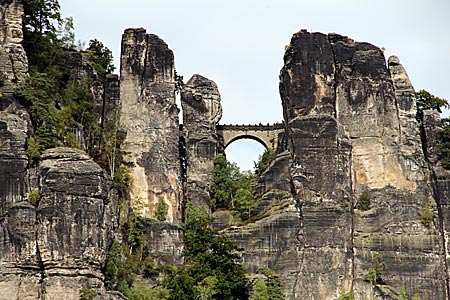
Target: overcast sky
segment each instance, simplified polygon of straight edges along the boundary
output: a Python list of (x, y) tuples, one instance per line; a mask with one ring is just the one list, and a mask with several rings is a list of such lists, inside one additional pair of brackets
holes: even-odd
[[(293, 33), (303, 29), (313, 32), (338, 33), (359, 41), (369, 42), (385, 49), (386, 56), (397, 54), (407, 71), (416, 90), (425, 89), (436, 95), (450, 100), (450, 0), (349, 0), (345, 1), (331, 0), (221, 0), (60, 0), (63, 15), (74, 17), (76, 38), (86, 42), (96, 37), (112, 50), (118, 73), (119, 65), (121, 35), (126, 28), (142, 27), (162, 38), (174, 52), (177, 72), (187, 81), (193, 74), (197, 73), (216, 81), (222, 97), (223, 115), (221, 124), (244, 124), (272, 123), (282, 120), (282, 111), (278, 88), (278, 76), (283, 63), (284, 47), (288, 44)], [(228, 158), (239, 163), (244, 169), (252, 168), (254, 161), (263, 148), (254, 142), (238, 142), (231, 145), (227, 151)]]

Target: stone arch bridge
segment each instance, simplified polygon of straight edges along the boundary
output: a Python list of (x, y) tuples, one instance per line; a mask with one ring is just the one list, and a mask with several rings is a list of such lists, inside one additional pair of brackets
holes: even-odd
[(278, 144), (279, 134), (284, 132), (284, 125), (281, 123), (274, 123), (276, 124), (258, 125), (224, 125), (220, 124), (216, 126), (217, 131), (218, 135), (223, 138), (224, 145), (224, 149), (233, 142), (242, 139), (251, 139), (256, 141), (262, 144), (266, 149), (270, 149), (276, 151)]

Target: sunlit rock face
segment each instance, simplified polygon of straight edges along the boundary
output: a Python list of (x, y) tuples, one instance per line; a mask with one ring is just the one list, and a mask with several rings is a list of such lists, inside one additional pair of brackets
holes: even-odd
[[(224, 229), (244, 249), (243, 262), (247, 269), (253, 271), (262, 266), (268, 266), (276, 270), (283, 278), (283, 288), (289, 299), (335, 299), (353, 289), (355, 299), (369, 299), (370, 295), (378, 299), (396, 299), (397, 295), (389, 292), (388, 285), (398, 290), (404, 288), (408, 295), (418, 294), (425, 299), (447, 299), (446, 276), (442, 238), (439, 226), (437, 205), (430, 184), (430, 170), (424, 157), (418, 123), (415, 118), (414, 90), (404, 69), (396, 57), (391, 57), (387, 65), (382, 49), (367, 43), (361, 43), (337, 34), (312, 33), (303, 30), (293, 35), (284, 57), (285, 64), (280, 73), (280, 91), (286, 128), (287, 152), (279, 154), (260, 180), (258, 190), (262, 198), (252, 220), (246, 225)], [(381, 276), (385, 285), (374, 287), (363, 280), (373, 266), (372, 259), (375, 254), (380, 254), (387, 267)], [(426, 208), (434, 214), (434, 220), (430, 227), (423, 226), (419, 212)], [(358, 200), (363, 191), (367, 191), (371, 199), (369, 208), (366, 212), (359, 209)]]
[(154, 34), (147, 34), (145, 30), (141, 29), (127, 29), (123, 35), (122, 41), (120, 93), (121, 110), (120, 125), (126, 136), (122, 149), (124, 154), (124, 164), (131, 172), (132, 177), (131, 192), (132, 206), (146, 217), (155, 217), (155, 211), (159, 201), (164, 201), (168, 206), (167, 220), (180, 223), (181, 217), (181, 192), (179, 150), (179, 133), (178, 110), (175, 100), (174, 57), (172, 52), (164, 41)]
[(213, 162), (214, 158), (217, 153), (220, 142), (216, 130), (216, 126), (222, 116), (221, 98), (216, 83), (200, 75), (195, 74), (185, 85), (182, 91), (181, 96), (183, 115), (183, 133), (185, 141), (186, 154), (187, 200), (193, 203), (205, 205), (209, 207), (210, 203), (209, 189), (212, 182), (212, 176), (214, 167)]
[[(1, 76), (5, 79), (5, 83), (2, 89), (2, 93), (7, 95), (11, 93), (17, 85), (19, 83), (24, 80), (28, 70), (28, 60), (24, 49), (22, 45), (23, 38), (22, 23), (22, 18), (24, 14), (23, 7), (20, 0), (14, 0), (7, 1), (5, 0), (0, 2), (0, 70)], [(0, 101), (0, 110), (10, 104), (11, 99), (3, 97), (2, 101)]]

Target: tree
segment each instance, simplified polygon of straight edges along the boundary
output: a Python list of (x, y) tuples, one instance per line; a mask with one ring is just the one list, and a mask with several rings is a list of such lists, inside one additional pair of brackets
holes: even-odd
[(372, 256), (372, 267), (366, 274), (364, 279), (374, 285), (383, 283), (383, 281), (381, 277), (382, 273), (386, 270), (386, 264), (382, 261), (382, 257), (380, 254), (376, 253)]
[(367, 191), (363, 191), (359, 197), (358, 200), (357, 204), (357, 208), (362, 211), (366, 211), (369, 210), (371, 203), (371, 199), (370, 195)]
[[(214, 230), (209, 227), (210, 218), (205, 207), (201, 205), (195, 205), (188, 203), (185, 211), (184, 234), (183, 238), (184, 248), (182, 254), (185, 258), (187, 267), (171, 276), (172, 279), (166, 282), (166, 287), (172, 291), (172, 295), (178, 295), (179, 289), (183, 290), (183, 294), (192, 296), (196, 295), (198, 299), (233, 299), (248, 299), (248, 293), (247, 288), (248, 284), (243, 267), (235, 262), (240, 256), (236, 253), (237, 247), (228, 237), (220, 235)], [(172, 299), (195, 299), (183, 296), (183, 298), (170, 297)]]
[(284, 300), (285, 296), (281, 288), (281, 282), (278, 277), (274, 271), (268, 268), (260, 268), (256, 273), (261, 274), (265, 277), (257, 280), (254, 286), (254, 291), (249, 300)]
[(433, 95), (429, 92), (423, 89), (415, 93), (417, 112), (416, 118), (421, 124), (423, 117), (423, 110), (432, 109), (437, 111), (442, 114), (442, 108), (448, 108), (450, 107), (448, 101), (445, 99), (437, 97)]
[(23, 42), (24, 48), (27, 54), (29, 66), (31, 71), (35, 71), (42, 72), (58, 80), (68, 75), (69, 70), (63, 67), (62, 63), (64, 55), (62, 47), (64, 43), (60, 38), (58, 34), (58, 28), (64, 27), (64, 21), (61, 16), (60, 10), (60, 6), (57, 0), (23, 0), (24, 11), (23, 24), (23, 30), (24, 38)]
[(257, 161), (258, 162), (254, 162), (254, 171), (256, 175), (262, 175), (267, 168), (274, 159), (275, 158), (275, 154), (273, 150), (269, 149), (266, 149), (264, 153), (261, 155), (259, 157)]
[(170, 295), (168, 290), (164, 288), (161, 286), (157, 286), (153, 288), (149, 288), (140, 286), (138, 287), (134, 287), (129, 290), (126, 295), (127, 296), (129, 300), (168, 300)]
[(96, 39), (90, 40), (89, 45), (87, 49), (89, 59), (96, 71), (100, 78), (105, 79), (107, 74), (111, 74), (115, 68), (113, 63), (113, 59), (112, 52), (101, 42)]
[(158, 199), (158, 201), (155, 214), (156, 218), (160, 221), (166, 221), (167, 217), (168, 210), (169, 206), (165, 201), (164, 197), (162, 196), (161, 195)]
[(211, 202), (213, 209), (224, 208), (231, 208), (232, 204), (232, 198), (236, 189), (235, 184), (235, 180), (239, 171), (238, 167), (234, 164), (229, 163), (224, 155), (220, 154), (214, 158), (213, 181), (210, 190), (211, 198), (212, 198)]

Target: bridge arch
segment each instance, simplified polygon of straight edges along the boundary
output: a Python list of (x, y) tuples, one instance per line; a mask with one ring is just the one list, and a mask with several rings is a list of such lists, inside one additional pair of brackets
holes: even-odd
[(233, 138), (232, 138), (226, 142), (224, 140), (224, 149), (225, 149), (231, 144), (236, 141), (244, 139), (250, 139), (255, 141), (259, 143), (267, 149), (269, 149), (269, 147), (264, 140), (254, 135), (247, 135), (243, 134), (245, 135), (238, 135)]
[(250, 139), (260, 143), (267, 149), (272, 149), (270, 150), (276, 151), (278, 144), (278, 139), (280, 133), (284, 132), (284, 126), (280, 123), (270, 125), (269, 124), (265, 125), (260, 124), (258, 125), (217, 125), (217, 130), (218, 134), (222, 137), (223, 141), (224, 149), (229, 145), (235, 141), (243, 139)]

